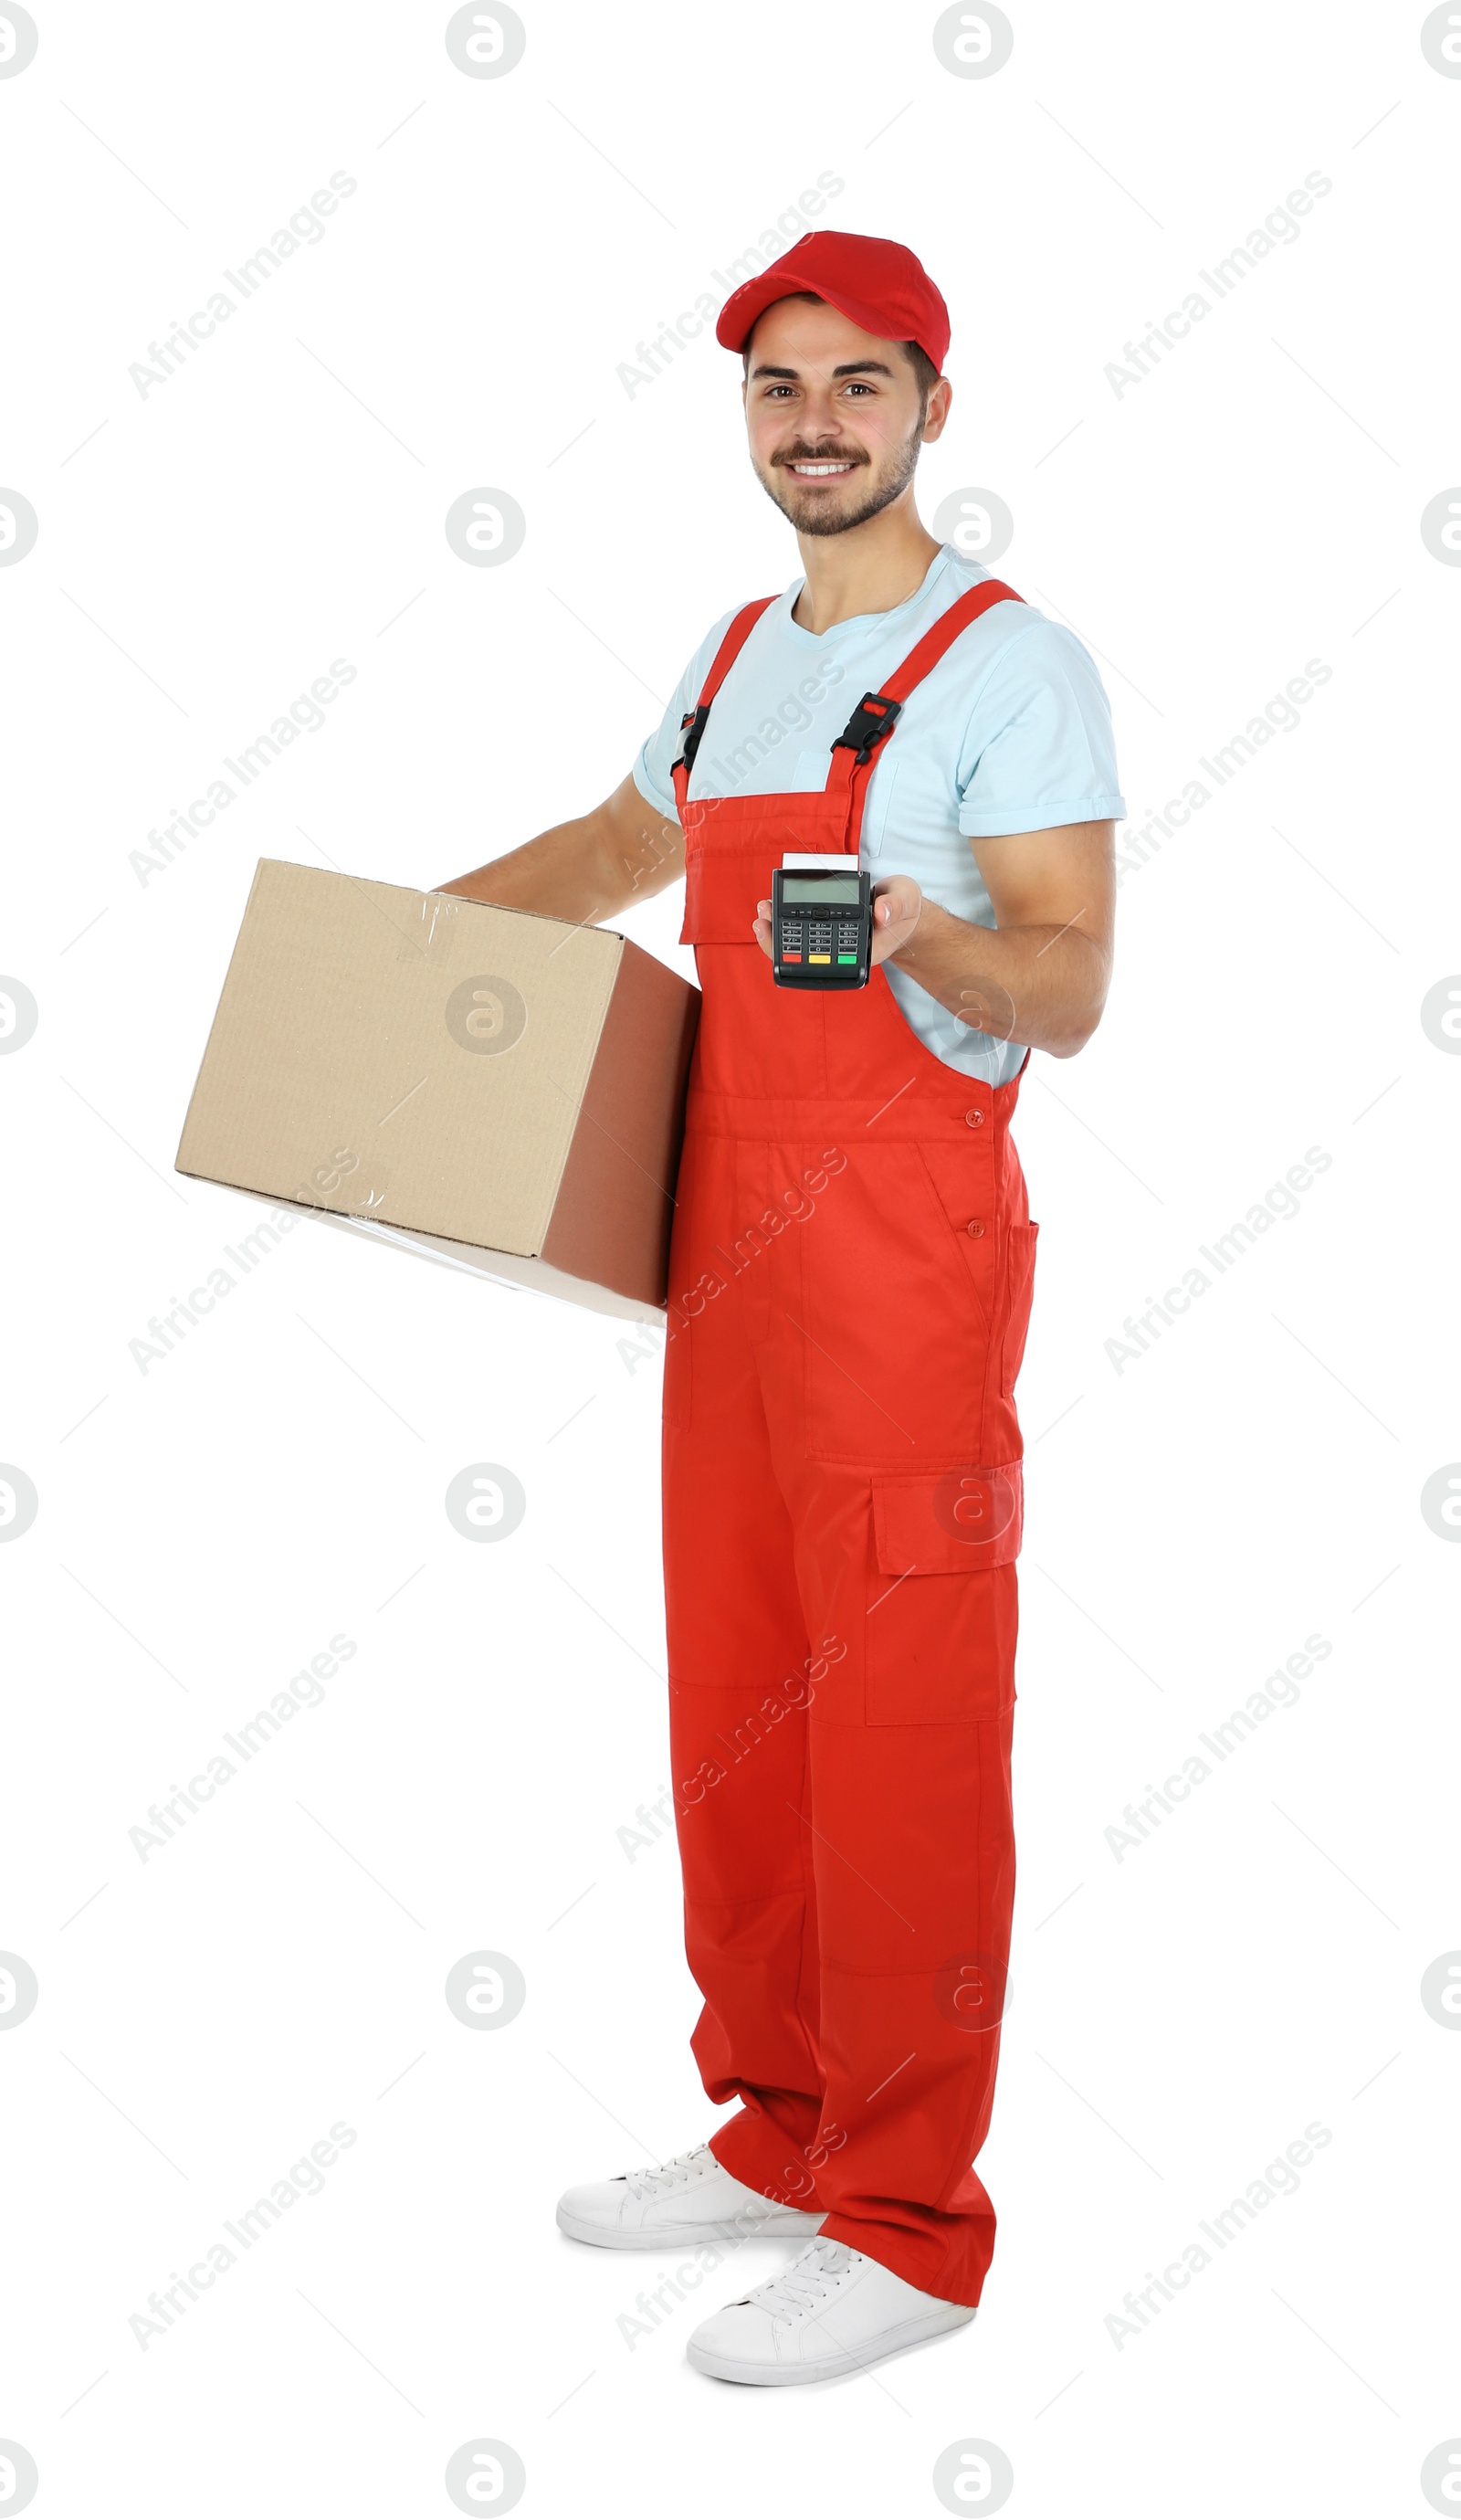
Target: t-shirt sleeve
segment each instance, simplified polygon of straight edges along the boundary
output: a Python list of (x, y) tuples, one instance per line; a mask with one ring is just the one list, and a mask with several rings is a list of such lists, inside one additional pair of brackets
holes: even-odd
[(656, 730), (644, 742), (633, 762), (632, 775), (641, 793), (662, 817), (672, 822), (679, 819), (671, 776), (672, 765), (680, 755), (682, 721), (695, 704), (721, 642), (739, 607), (729, 611), (712, 627), (685, 668)]
[(1127, 809), (1119, 790), (1109, 703), (1096, 667), (1080, 639), (1062, 626), (1040, 619), (1031, 623), (1002, 650), (975, 701), (958, 765), (959, 831), (970, 838), (1034, 831), (1069, 823), (1124, 818)]

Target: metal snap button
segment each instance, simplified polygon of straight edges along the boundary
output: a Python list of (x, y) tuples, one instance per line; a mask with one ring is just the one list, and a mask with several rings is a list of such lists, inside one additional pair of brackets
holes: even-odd
[(984, 1236), (986, 1229), (984, 1221), (976, 1219), (969, 1222), (967, 1226), (967, 1232), (971, 1237), (980, 1238)]

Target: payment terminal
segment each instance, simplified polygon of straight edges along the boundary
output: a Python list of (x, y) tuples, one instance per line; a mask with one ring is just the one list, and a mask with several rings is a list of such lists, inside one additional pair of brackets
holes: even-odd
[(774, 973), (776, 984), (792, 987), (856, 988), (868, 984), (872, 929), (871, 878), (852, 855), (787, 853), (773, 874), (772, 919)]

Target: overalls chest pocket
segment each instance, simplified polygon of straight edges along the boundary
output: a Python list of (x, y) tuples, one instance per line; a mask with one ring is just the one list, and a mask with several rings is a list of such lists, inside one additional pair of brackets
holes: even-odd
[(753, 931), (758, 902), (771, 897), (773, 873), (787, 852), (839, 853), (844, 846), (844, 814), (817, 793), (689, 800), (681, 809), (686, 842), (686, 910), (680, 942), (691, 945), (755, 944)]

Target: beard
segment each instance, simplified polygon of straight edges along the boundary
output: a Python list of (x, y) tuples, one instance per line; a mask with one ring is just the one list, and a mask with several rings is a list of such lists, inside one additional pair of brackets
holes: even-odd
[(824, 495), (796, 482), (789, 474), (783, 482), (776, 478), (794, 462), (830, 462), (847, 459), (866, 468), (867, 458), (834, 450), (798, 447), (761, 477), (767, 493), (799, 533), (816, 537), (833, 536), (853, 529), (883, 511), (902, 495), (912, 479), (923, 435), (922, 416), (903, 446), (886, 460), (886, 469), (878, 479), (861, 486), (850, 507), (834, 508)]

